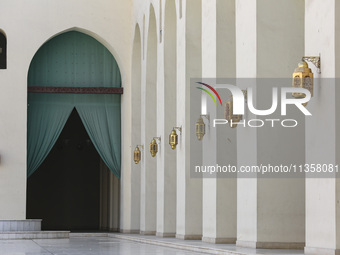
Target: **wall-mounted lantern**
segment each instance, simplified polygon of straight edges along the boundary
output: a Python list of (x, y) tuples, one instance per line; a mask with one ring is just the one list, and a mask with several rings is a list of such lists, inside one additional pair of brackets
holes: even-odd
[(141, 152), (139, 148), (140, 146), (143, 150), (144, 146), (142, 145), (137, 145), (134, 151), (134, 160), (135, 164), (138, 164), (140, 162), (141, 158)]
[[(311, 94), (311, 98), (313, 95), (313, 74), (306, 61), (311, 62), (318, 68), (318, 72), (320, 73), (321, 67), (321, 62), (320, 57), (303, 57), (301, 62), (299, 63), (297, 68), (294, 70), (293, 77), (293, 84), (292, 84), (294, 88), (303, 88), (309, 90)], [(306, 95), (303, 93), (292, 93), (292, 96), (296, 98), (304, 98)], [(307, 102), (302, 105), (307, 105)]]
[(203, 138), (205, 134), (205, 124), (202, 117), (206, 117), (209, 122), (210, 116), (209, 118), (209, 114), (207, 115), (200, 115), (200, 117), (196, 123), (195, 126), (195, 132), (198, 140), (201, 141)]
[(180, 135), (182, 131), (182, 127), (174, 127), (169, 136), (169, 143), (172, 149), (175, 150), (178, 143), (178, 136), (176, 130), (177, 129), (178, 131), (179, 129)]
[(158, 145), (156, 141), (156, 139), (160, 141), (161, 141), (161, 138), (159, 137), (154, 137), (151, 142), (150, 145), (150, 152), (153, 158), (154, 157), (155, 157), (158, 151)]

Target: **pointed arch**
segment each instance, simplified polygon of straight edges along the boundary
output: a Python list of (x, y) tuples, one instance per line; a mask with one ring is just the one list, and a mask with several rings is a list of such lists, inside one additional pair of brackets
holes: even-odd
[[(37, 44), (36, 48), (31, 52), (31, 58), (32, 60), (34, 56), (39, 50), (43, 45), (52, 39), (62, 34), (73, 31), (74, 32), (79, 32), (86, 35), (91, 37), (97, 41), (105, 47), (112, 55), (117, 63), (121, 76), (121, 83), (122, 87), (124, 87), (126, 82), (126, 74), (122, 59), (112, 44), (106, 40), (104, 36), (94, 31), (81, 27), (71, 27), (60, 30), (62, 31), (52, 32), (49, 36), (45, 38)], [(27, 70), (27, 74), (28, 76), (29, 67), (28, 65)]]
[[(120, 95), (92, 94), (66, 94), (28, 93), (27, 134), (27, 176), (31, 176), (40, 166), (56, 143), (71, 113), (75, 111), (79, 114), (80, 120), (89, 137), (91, 142), (103, 161), (98, 169), (101, 173), (101, 201), (100, 205), (101, 215), (99, 228), (104, 229), (118, 228), (118, 208), (117, 197), (119, 193), (118, 187), (121, 170), (121, 104)], [(68, 31), (54, 36), (40, 47), (31, 61), (27, 77), (28, 87), (34, 86), (45, 87), (66, 87), (72, 89), (95, 87), (101, 87), (112, 88), (121, 86), (121, 76), (119, 67), (112, 53), (102, 44), (92, 36), (78, 31)], [(33, 178), (40, 174), (39, 169)], [(64, 158), (60, 163), (66, 162)], [(111, 170), (111, 175), (107, 170)], [(113, 174), (118, 178), (113, 178)]]
[[(120, 120), (120, 96), (102, 95), (84, 95), (70, 96), (70, 94), (38, 94), (30, 93), (28, 97), (29, 106), (28, 111), (28, 176), (32, 175), (45, 159), (57, 140), (73, 108), (76, 107), (91, 139), (100, 155), (106, 164), (115, 175), (120, 178), (121, 155)], [(77, 31), (70, 31), (58, 35), (40, 47), (31, 62), (28, 74), (28, 86), (49, 87), (121, 87), (121, 77), (119, 67), (111, 53), (100, 43), (92, 37)], [(108, 125), (99, 126), (94, 124), (100, 120)], [(49, 129), (48, 135), (43, 136), (39, 135)], [(53, 121), (47, 118), (52, 117), (51, 113), (55, 113)], [(45, 117), (42, 121), (41, 116)]]

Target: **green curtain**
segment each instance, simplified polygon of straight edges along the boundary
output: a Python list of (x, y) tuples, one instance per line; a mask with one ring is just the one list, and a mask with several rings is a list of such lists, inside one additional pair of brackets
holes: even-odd
[(44, 86), (67, 87), (121, 87), (121, 77), (118, 65), (111, 53), (101, 44), (96, 40), (89, 36), (79, 32), (72, 31), (60, 35), (45, 43), (37, 52), (31, 62), (28, 77), (28, 86)]
[(57, 101), (55, 96), (50, 94), (29, 94), (28, 115), (28, 123), (27, 146), (27, 174), (29, 178), (41, 164), (50, 152), (58, 138), (72, 111), (73, 107), (72, 105), (68, 103), (67, 97), (59, 97)]
[[(120, 95), (68, 94), (40, 94), (29, 93), (28, 98), (27, 171), (28, 177), (32, 175), (45, 159), (57, 140), (73, 109), (76, 108), (88, 133), (100, 156), (114, 175), (120, 178), (121, 151), (121, 136)], [(121, 78), (118, 66), (112, 55), (106, 48), (93, 38), (75, 31), (62, 34), (45, 43), (35, 55), (30, 66), (28, 77), (28, 86), (49, 86), (72, 87), (121, 87)]]
[(121, 144), (120, 121), (120, 95), (77, 95), (76, 109), (79, 114), (88, 134), (101, 157), (110, 170), (120, 179), (120, 164), (121, 152), (120, 148)]

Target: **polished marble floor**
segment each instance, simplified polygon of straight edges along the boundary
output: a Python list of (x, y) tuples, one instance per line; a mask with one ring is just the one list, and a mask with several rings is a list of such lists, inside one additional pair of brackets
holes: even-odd
[[(111, 237), (120, 239), (152, 244), (160, 245), (168, 247), (176, 248), (180, 248), (184, 250), (195, 251), (195, 254), (203, 254), (202, 252), (211, 254), (244, 255), (304, 255), (304, 250), (282, 249), (257, 249), (238, 247), (234, 244), (216, 244), (206, 243), (199, 240), (182, 240), (175, 238), (163, 238), (151, 235), (126, 234), (114, 233), (107, 234)], [(200, 251), (201, 253), (196, 252)]]
[(303, 250), (281, 250), (259, 249), (253, 249), (237, 247), (235, 244), (211, 244), (193, 240), (182, 240), (174, 238), (163, 238), (152, 236), (133, 235), (113, 233), (70, 233), (70, 239), (45, 239), (23, 240), (0, 240), (0, 255), (110, 255), (185, 255), (204, 254), (201, 252), (212, 254), (243, 255), (300, 255), (304, 254)]
[(146, 244), (125, 240), (106, 237), (80, 237), (82, 238), (58, 239), (47, 239), (25, 240), (0, 240), (0, 255), (157, 255), (193, 255), (199, 253), (154, 245)]

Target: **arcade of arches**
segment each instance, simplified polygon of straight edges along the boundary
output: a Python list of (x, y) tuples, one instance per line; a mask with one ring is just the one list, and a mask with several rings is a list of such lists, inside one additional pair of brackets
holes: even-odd
[[(65, 1), (26, 1), (2, 0), (0, 11), (0, 152), (0, 232), (9, 220), (27, 223), (32, 218), (42, 219), (42, 230), (109, 231), (196, 240), (211, 243), (228, 243), (238, 247), (304, 249), (305, 254), (340, 254), (340, 182), (335, 174), (328, 178), (258, 178), (222, 178), (214, 174), (206, 178), (192, 176), (191, 167), (226, 165), (237, 166), (326, 164), (337, 165), (340, 159), (339, 85), (336, 78), (340, 75), (339, 32), (340, 1), (332, 0), (99, 0), (95, 3), (81, 0)], [(285, 78), (291, 87), (292, 73), (303, 56), (321, 56), (321, 69), (309, 63), (314, 76), (314, 94), (306, 107), (313, 116), (305, 116), (297, 109), (289, 109), (285, 118), (298, 120), (299, 126), (292, 128), (275, 127), (252, 128), (239, 125), (235, 128), (213, 128), (213, 120), (226, 110), (200, 90), (191, 91), (191, 81), (211, 79), (210, 83), (219, 84), (218, 79), (226, 78), (236, 82), (240, 89), (252, 88), (252, 103), (259, 109), (270, 109), (270, 87), (260, 87), (259, 79)], [(205, 134), (202, 140), (195, 139), (195, 124), (201, 115), (205, 124)], [(169, 133), (175, 129), (179, 140), (175, 151), (169, 146)], [(156, 137), (158, 152), (154, 158), (149, 152), (150, 143)], [(141, 161), (135, 165), (133, 154), (137, 145), (141, 150)], [(265, 117), (256, 116), (246, 108), (243, 121)], [(275, 119), (283, 118), (279, 111), (272, 114)], [(230, 96), (214, 86), (222, 97)], [(191, 100), (196, 92), (199, 100)]]

